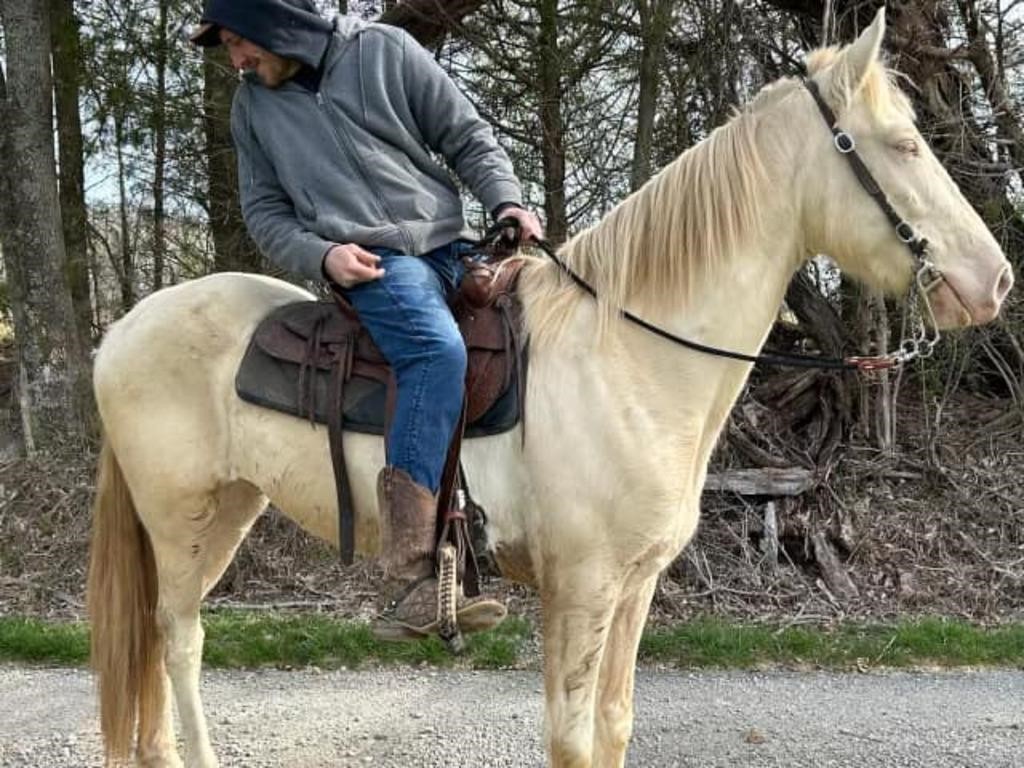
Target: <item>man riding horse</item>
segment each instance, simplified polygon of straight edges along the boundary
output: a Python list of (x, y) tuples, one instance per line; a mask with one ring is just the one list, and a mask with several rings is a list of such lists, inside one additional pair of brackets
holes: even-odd
[[(517, 220), (526, 239), (543, 237), (538, 218), (521, 207), (521, 185), (492, 131), (430, 54), (402, 29), (340, 16), (332, 23), (319, 16), (312, 0), (209, 0), (193, 42), (201, 46), (226, 45), (233, 67), (246, 72), (233, 100), (231, 126), (238, 157), (241, 206), (248, 231), (264, 254), (282, 268), (307, 279), (329, 281), (350, 302), (395, 373), (397, 396), (386, 443), (386, 467), (378, 474), (382, 559), (386, 572), (384, 609), (373, 624), (376, 635), (388, 639), (411, 639), (436, 632), (438, 601), (434, 563), (437, 499), (445, 460), (463, 405), (466, 350), (446, 302), (460, 282), (469, 235), (458, 190), (432, 153), (439, 155), (493, 215)], [(502, 619), (505, 607), (492, 600), (459, 598), (458, 619), (462, 632), (488, 629)]]

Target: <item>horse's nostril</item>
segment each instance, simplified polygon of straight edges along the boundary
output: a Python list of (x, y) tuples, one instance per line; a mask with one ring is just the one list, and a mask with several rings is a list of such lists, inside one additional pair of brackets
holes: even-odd
[(995, 291), (995, 297), (998, 302), (1002, 302), (1014, 284), (1014, 279), (1012, 270), (1010, 266), (1006, 266), (1000, 275)]

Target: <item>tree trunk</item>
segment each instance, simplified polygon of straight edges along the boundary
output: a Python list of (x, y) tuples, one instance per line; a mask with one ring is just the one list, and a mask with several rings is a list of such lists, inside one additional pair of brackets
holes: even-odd
[[(9, 245), (8, 239), (15, 226), (13, 204), (1, 203), (0, 208), (0, 245)], [(0, 119), (8, 120), (8, 111), (6, 104), (8, 97), (8, 90), (3, 62), (0, 62)], [(0, 165), (0, 201), (13, 201), (9, 176), (5, 165)], [(13, 153), (10, 132), (0, 129), (0, 157), (11, 158)], [(0, 31), (3, 25), (2, 7), (0, 7)], [(4, 255), (1, 247), (0, 255)]]
[(118, 171), (119, 209), (120, 234), (119, 241), (119, 263), (116, 268), (119, 273), (123, 314), (129, 312), (134, 304), (134, 274), (131, 232), (129, 226), (126, 169), (124, 154), (124, 144), (126, 140), (124, 128), (125, 117), (123, 107), (119, 107), (114, 116), (117, 167)]
[(540, 88), (540, 116), (542, 136), (542, 152), (544, 176), (544, 203), (546, 219), (546, 233), (549, 241), (554, 245), (565, 242), (568, 230), (565, 189), (565, 163), (564, 130), (561, 106), (561, 57), (558, 38), (558, 0), (540, 0), (539, 64)]
[(674, 0), (637, 0), (640, 19), (641, 49), (639, 68), (639, 89), (637, 119), (637, 131), (634, 146), (631, 174), (631, 190), (637, 190), (651, 176), (651, 155), (653, 142), (654, 124), (660, 80), (663, 75), (664, 45)]
[[(895, 396), (899, 379), (899, 372), (894, 377), (889, 370), (880, 370), (869, 379), (862, 377), (857, 378), (859, 412), (858, 417), (860, 432), (886, 455), (891, 457), (895, 455)], [(844, 283), (844, 305), (850, 309), (845, 313), (852, 317), (853, 346), (857, 354), (870, 356), (885, 354), (892, 347), (889, 316), (884, 297), (880, 294), (865, 287), (851, 283)]]
[(258, 252), (249, 238), (241, 215), (236, 161), (230, 127), (230, 110), (237, 79), (221, 48), (204, 48), (204, 125), (208, 174), (208, 210), (215, 251), (215, 269), (219, 271), (262, 271), (262, 264)]
[(78, 448), (86, 429), (83, 405), (88, 386), (87, 369), (79, 342), (70, 294), (63, 270), (65, 255), (54, 159), (53, 120), (47, 0), (0, 0), (0, 21), (4, 29), (8, 70), (7, 95), (0, 103), (5, 149), (1, 173), (6, 173), (3, 226), (4, 258), (8, 273), (19, 365), (19, 396), (25, 448), (31, 454), (41, 450), (56, 451)]
[(94, 323), (90, 290), (87, 250), (87, 213), (84, 189), (84, 151), (79, 103), (81, 61), (78, 24), (74, 14), (72, 0), (50, 0), (50, 23), (59, 155), (59, 195), (66, 255), (65, 270), (71, 294), (78, 333), (84, 350), (91, 349)]
[(166, 149), (167, 140), (166, 119), (166, 77), (168, 50), (167, 28), (168, 22), (168, 0), (160, 0), (156, 46), (156, 90), (153, 108), (154, 148), (153, 213), (153, 268), (152, 291), (162, 289), (166, 247), (164, 199), (165, 193)]

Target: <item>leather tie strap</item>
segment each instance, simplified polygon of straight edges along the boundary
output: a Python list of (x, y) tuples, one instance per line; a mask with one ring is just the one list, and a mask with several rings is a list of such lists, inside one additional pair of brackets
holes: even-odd
[(333, 368), (331, 380), (331, 401), (329, 409), (328, 433), (332, 463), (335, 471), (338, 512), (339, 552), (343, 564), (351, 565), (354, 559), (355, 542), (354, 527), (354, 508), (343, 448), (343, 416), (344, 386), (351, 373), (353, 355), (356, 339), (350, 336), (344, 343)]

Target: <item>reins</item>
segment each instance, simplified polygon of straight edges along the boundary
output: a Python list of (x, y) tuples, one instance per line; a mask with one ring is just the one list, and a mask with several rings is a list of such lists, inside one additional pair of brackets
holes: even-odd
[[(760, 365), (833, 370), (855, 370), (866, 373), (899, 367), (917, 358), (926, 358), (931, 355), (940, 337), (928, 296), (929, 292), (945, 278), (928, 256), (928, 241), (918, 236), (912, 227), (899, 216), (856, 150), (856, 144), (852, 136), (840, 128), (833, 112), (823, 99), (816, 84), (807, 78), (801, 78), (801, 82), (813, 97), (833, 136), (833, 143), (837, 151), (847, 159), (858, 181), (891, 223), (899, 240), (907, 245), (915, 264), (915, 275), (908, 290), (902, 337), (897, 349), (882, 355), (837, 357), (796, 354), (770, 350), (759, 354), (750, 354), (716, 347), (681, 337), (642, 318), (623, 308), (617, 310), (621, 317), (651, 333), (675, 344), (701, 353)], [(597, 290), (559, 257), (551, 244), (543, 240), (534, 242), (580, 289), (597, 299)], [(510, 240), (504, 235), (509, 228), (516, 231), (514, 241), (518, 242), (518, 223), (513, 219), (503, 219), (494, 224), (476, 245), (480, 248)], [(925, 317), (921, 311), (921, 303), (925, 310)]]

